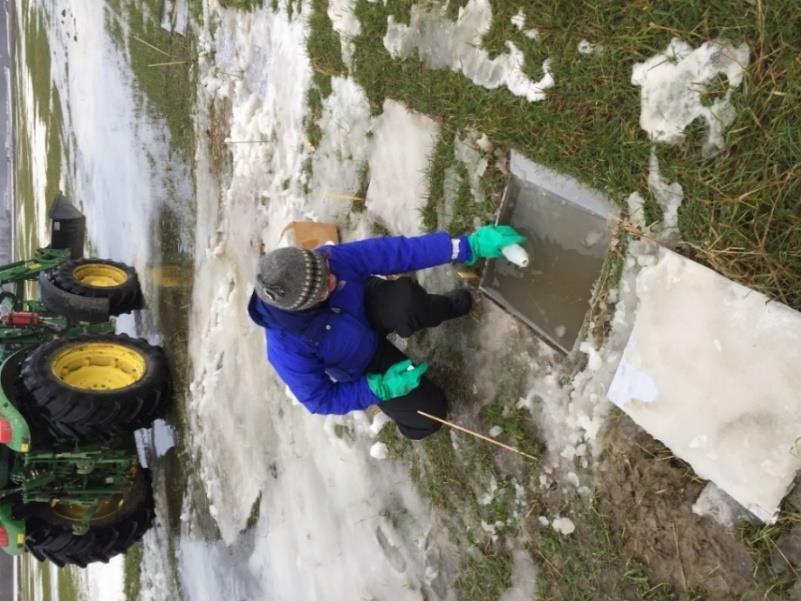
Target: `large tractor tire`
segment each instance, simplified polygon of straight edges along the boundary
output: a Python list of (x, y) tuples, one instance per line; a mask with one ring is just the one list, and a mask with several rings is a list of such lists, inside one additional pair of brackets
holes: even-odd
[(28, 515), (26, 522), (26, 547), (40, 561), (48, 560), (61, 567), (68, 564), (84, 567), (89, 563), (98, 561), (107, 562), (111, 557), (124, 552), (141, 538), (152, 525), (155, 513), (148, 470), (139, 469), (131, 489), (124, 495), (112, 495), (98, 499), (98, 506), (88, 524), (89, 530), (84, 535), (76, 535), (73, 531), (73, 526), (80, 523), (88, 508), (66, 502), (44, 503), (26, 507)]
[(33, 411), (39, 415), (56, 438), (83, 441), (103, 440), (150, 425), (154, 419), (165, 416), (172, 390), (169, 369), (163, 350), (140, 339), (134, 339), (124, 335), (106, 334), (81, 336), (56, 340), (39, 346), (24, 360), (20, 373), (27, 400)]
[(136, 271), (131, 267), (124, 264), (107, 260), (90, 258), (66, 261), (47, 273), (47, 277), (56, 288), (79, 297), (108, 300), (108, 314), (114, 316), (127, 313), (144, 307), (143, 296)]

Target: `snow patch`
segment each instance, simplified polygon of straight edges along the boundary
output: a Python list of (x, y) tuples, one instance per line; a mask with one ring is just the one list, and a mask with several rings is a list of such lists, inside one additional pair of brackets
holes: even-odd
[(526, 17), (522, 9), (520, 9), (517, 14), (511, 17), (510, 20), (511, 24), (515, 26), (518, 30), (522, 31), (527, 38), (539, 41), (540, 33), (536, 28), (532, 28), (525, 30)]
[(675, 241), (679, 238), (678, 221), (678, 210), (683, 200), (683, 188), (678, 182), (669, 183), (662, 176), (659, 170), (659, 163), (656, 153), (656, 147), (652, 145), (649, 162), (649, 173), (648, 180), (649, 188), (656, 200), (663, 210), (663, 218), (659, 237), (664, 241)]
[(511, 586), (500, 597), (497, 601), (530, 601), (537, 597), (537, 579), (538, 571), (537, 567), (532, 560), (530, 554), (524, 550), (517, 549), (512, 554), (512, 565)]
[(554, 530), (564, 535), (568, 535), (572, 534), (575, 530), (575, 526), (571, 519), (564, 517), (557, 517), (552, 521), (551, 526)]
[(555, 82), (550, 70), (550, 61), (546, 60), (542, 65), (543, 76), (537, 83), (531, 80), (523, 73), (524, 55), (512, 41), (506, 41), (507, 52), (490, 59), (488, 52), (481, 47), (482, 36), (490, 29), (492, 15), (489, 0), (469, 0), (466, 6), (460, 8), (457, 22), (450, 21), (446, 15), (446, 5), (422, 8), (416, 4), (411, 7), (410, 25), (398, 23), (390, 16), (383, 44), (393, 57), (408, 58), (418, 55), (431, 70), (447, 68), (462, 73), (475, 84), (491, 89), (506, 87), (510, 92), (531, 102), (541, 101), (546, 98), (545, 90), (554, 86)]
[(378, 442), (373, 444), (370, 448), (370, 456), (378, 460), (385, 460), (388, 456), (388, 449), (385, 443)]
[[(332, 92), (323, 102), (323, 112), (318, 124), (323, 133), (321, 140), (312, 157), (311, 196), (324, 201), (316, 204), (313, 214), (317, 220), (339, 222), (344, 220), (344, 216), (350, 212), (352, 203), (359, 200), (358, 195), (362, 192), (364, 172), (367, 168), (371, 147), (369, 139), (374, 124), (365, 91), (351, 79), (335, 77), (331, 80)], [(311, 215), (310, 207), (306, 205), (303, 210), (307, 215)]]
[[(801, 314), (754, 291), (663, 248), (657, 264), (642, 270), (635, 284), (639, 304), (633, 331), (608, 396), (651, 435), (663, 441), (676, 455), (688, 462), (699, 476), (712, 481), (764, 522), (773, 522), (782, 497), (788, 492), (801, 461), (793, 452), (801, 426), (801, 408), (797, 401), (797, 392), (801, 387), (801, 373), (797, 368), (797, 342), (801, 337)], [(633, 376), (639, 377), (641, 382), (632, 384)], [(637, 390), (647, 387), (645, 395)]]
[(429, 188), (425, 176), (428, 165), (428, 158), (437, 139), (438, 125), (430, 118), (407, 110), (402, 104), (386, 99), (382, 115), (376, 119), (370, 163), (370, 183), (368, 188), (366, 205), (371, 214), (376, 217), (394, 234), (413, 235), (423, 233), (420, 213), (425, 204)]
[[(732, 93), (742, 82), (744, 71), (749, 62), (749, 48), (745, 43), (735, 47), (730, 42), (720, 39), (707, 42), (695, 50), (684, 41), (674, 37), (665, 51), (633, 66), (631, 84), (641, 87), (641, 108), (640, 125), (654, 141), (675, 144), (682, 142), (685, 136), (684, 130), (696, 119), (703, 119), (708, 127), (708, 134), (703, 145), (703, 156), (711, 156), (724, 149), (723, 132), (735, 119), (735, 111), (730, 102)], [(707, 106), (701, 101), (711, 82), (719, 75), (724, 75), (728, 81), (728, 86), (724, 95)]]

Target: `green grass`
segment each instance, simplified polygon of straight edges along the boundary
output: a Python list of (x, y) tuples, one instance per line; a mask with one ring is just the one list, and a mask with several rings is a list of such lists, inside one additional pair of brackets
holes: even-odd
[[(483, 223), (493, 221), (497, 210), (499, 195), (493, 196), (493, 191), (503, 186), (503, 177), (499, 178), (494, 160), (490, 161), (488, 168), (481, 180), (482, 189), (485, 198), (482, 202), (474, 198), (469, 182), (466, 165), (455, 156), (455, 147), (457, 138), (463, 138), (463, 132), (458, 131), (450, 123), (444, 123), (440, 128), (433, 152), (429, 158), (427, 174), (429, 195), (421, 211), (421, 220), (426, 231), (446, 230), (453, 234), (461, 233), (473, 229), (475, 221)], [(454, 171), (458, 179), (458, 188), (446, 223), (441, 222), (439, 211), (446, 202), (446, 174), (450, 170)]]
[(243, 10), (255, 10), (264, 6), (264, 0), (219, 0), (221, 6), (228, 8), (231, 8)]
[(312, 13), (309, 19), (309, 35), (306, 42), (307, 50), (314, 72), (328, 77), (345, 75), (346, 68), (342, 58), (340, 36), (335, 30), (327, 14), (329, 4), (328, 0), (312, 0)]
[(77, 579), (77, 568), (68, 567), (58, 569), (57, 576), (58, 601), (79, 601), (81, 597), (76, 583)]
[(143, 548), (141, 542), (129, 548), (125, 554), (124, 563), (124, 579), (123, 590), (126, 601), (138, 601), (141, 593), (141, 584)]
[(460, 574), (455, 583), (455, 587), (460, 601), (486, 601), (498, 598), (511, 584), (511, 562), (509, 557), (504, 551), (472, 545), (462, 562)]
[(770, 525), (742, 524), (740, 531), (740, 536), (754, 563), (756, 573), (766, 584), (766, 591), (775, 594), (782, 594), (798, 582), (801, 576), (797, 565), (793, 565), (781, 549), (785, 537), (798, 536), (798, 528), (801, 523), (801, 508), (786, 502), (775, 524)]
[(533, 555), (541, 561), (542, 571), (537, 581), (538, 589), (537, 599), (558, 599), (568, 601), (595, 601), (599, 599), (628, 599), (640, 601), (672, 601), (696, 599), (692, 594), (680, 598), (667, 584), (654, 585), (637, 562), (623, 557), (612, 542), (604, 517), (591, 505), (586, 507), (580, 499), (571, 499), (565, 506), (565, 515), (569, 515), (577, 528), (571, 535), (564, 535), (547, 526), (536, 531), (532, 545)]

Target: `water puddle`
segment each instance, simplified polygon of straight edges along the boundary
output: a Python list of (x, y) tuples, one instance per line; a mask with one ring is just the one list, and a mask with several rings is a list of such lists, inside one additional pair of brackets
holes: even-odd
[(499, 223), (511, 225), (526, 237), (525, 247), (530, 259), (528, 266), (521, 269), (503, 258), (487, 263), (480, 288), (493, 300), (534, 329), (550, 343), (566, 353), (573, 349), (591, 304), (596, 283), (602, 271), (611, 236), (607, 219), (614, 211), (613, 206), (596, 192), (585, 188), (576, 182), (517, 156), (513, 156), (511, 176), (500, 212)]

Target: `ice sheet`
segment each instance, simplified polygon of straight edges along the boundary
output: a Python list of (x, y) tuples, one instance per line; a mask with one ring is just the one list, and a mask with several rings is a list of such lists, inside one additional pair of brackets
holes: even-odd
[(637, 280), (638, 309), (634, 328), (608, 393), (608, 398), (692, 467), (699, 476), (712, 481), (761, 520), (773, 523), (779, 505), (801, 465), (801, 403), (799, 396), (801, 381), (797, 351), (801, 333), (801, 314), (670, 251), (662, 250), (657, 264), (642, 271)]

